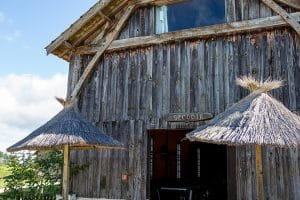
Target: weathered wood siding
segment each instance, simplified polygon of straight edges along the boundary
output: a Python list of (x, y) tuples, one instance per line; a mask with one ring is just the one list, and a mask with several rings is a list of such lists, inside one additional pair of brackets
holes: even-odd
[(133, 37), (144, 36), (151, 35), (155, 33), (155, 7), (146, 7), (138, 9), (135, 13), (130, 19), (126, 26), (120, 34), (119, 38), (118, 39), (132, 38)]
[[(209, 112), (216, 115), (223, 111), (230, 105), (247, 95), (247, 91), (235, 85), (235, 76), (250, 74), (258, 78), (265, 78), (269, 77), (285, 80), (285, 86), (273, 92), (273, 96), (281, 101), (292, 110), (300, 110), (300, 38), (289, 28), (253, 34), (247, 34), (216, 38), (174, 42), (133, 50), (114, 52), (105, 55), (100, 61), (81, 96), (79, 106), (84, 116), (108, 133), (117, 138), (128, 146), (128, 151), (92, 151), (74, 152), (72, 156), (72, 162), (90, 163), (89, 169), (72, 178), (72, 190), (80, 196), (89, 197), (123, 198), (137, 200), (146, 199), (147, 169), (147, 130), (154, 128), (166, 128), (195, 127), (195, 124), (186, 124), (168, 123), (163, 120), (165, 114), (179, 112)], [(265, 147), (264, 152), (264, 171), (265, 193), (266, 199), (300, 199), (300, 167), (299, 163), (300, 156), (298, 150), (287, 150)], [(236, 184), (237, 188), (236, 199), (255, 199), (256, 190), (255, 181), (254, 147), (237, 147), (236, 169)], [(91, 58), (75, 56), (70, 68), (69, 88), (74, 87), (78, 74)], [(121, 174), (129, 174), (129, 181), (121, 181)]]
[[(273, 16), (277, 14), (275, 13), (261, 1), (259, 0), (225, 0), (226, 8), (226, 21), (229, 22), (247, 20), (259, 18)], [(287, 11), (291, 12), (295, 12), (297, 11), (287, 6), (282, 5)]]
[[(146, 199), (147, 177), (147, 130), (155, 128), (194, 128), (200, 124), (168, 123), (162, 118), (168, 113), (183, 112), (209, 112), (215, 115), (223, 111), (230, 105), (246, 95), (248, 92), (236, 86), (234, 82), (236, 76), (250, 74), (259, 78), (280, 78), (286, 81), (286, 86), (273, 92), (274, 96), (292, 110), (300, 110), (300, 40), (290, 28), (259, 33), (245, 34), (220, 38), (201, 39), (169, 43), (139, 49), (107, 53), (101, 59), (98, 66), (82, 94), (79, 102), (79, 106), (83, 114), (90, 120), (105, 131), (121, 141), (129, 148), (124, 151), (115, 150), (89, 151), (72, 152), (72, 162), (79, 163), (89, 163), (89, 169), (72, 178), (71, 190), (80, 196), (89, 197), (121, 198), (138, 200)], [(300, 156), (298, 150), (284, 150), (270, 147), (264, 149), (264, 178), (266, 199), (300, 199), (300, 166), (299, 162)], [(236, 167), (235, 173), (235, 177), (230, 179), (232, 199), (255, 199), (256, 190), (255, 181), (255, 165), (254, 148), (250, 146), (236, 148), (236, 159), (233, 163)], [(245, 20), (274, 15), (271, 10), (257, 0), (226, 0), (226, 18), (227, 22)], [(138, 10), (132, 17), (120, 35), (118, 39), (140, 36), (150, 35), (154, 33), (154, 8), (149, 7)], [(68, 96), (91, 57), (74, 55), (70, 64), (68, 91)], [(121, 181), (121, 174), (129, 174), (128, 181)], [(235, 149), (231, 149), (230, 155), (234, 155)]]
[(265, 4), (258, 0), (226, 0), (226, 21), (229, 22), (239, 21), (253, 19), (262, 17), (266, 17), (274, 15), (271, 9), (266, 6)]

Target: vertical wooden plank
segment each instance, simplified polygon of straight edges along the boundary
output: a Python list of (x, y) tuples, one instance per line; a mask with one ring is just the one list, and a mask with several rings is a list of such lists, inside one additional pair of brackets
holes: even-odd
[[(170, 112), (176, 112), (177, 104), (178, 100), (176, 98), (175, 100), (176, 93), (176, 89), (175, 87), (176, 83), (177, 67), (176, 59), (171, 59), (170, 62), (170, 67), (171, 65), (170, 72), (170, 99), (172, 99), (172, 101), (170, 103)], [(177, 53), (176, 46), (174, 43), (171, 43), (170, 46), (170, 57), (173, 58), (177, 57)]]
[(139, 120), (138, 124), (140, 131), (140, 136), (139, 141), (140, 139), (141, 159), (141, 199), (146, 199), (147, 195), (147, 173), (148, 169), (147, 162), (147, 150), (148, 150), (147, 146), (148, 142), (147, 133), (146, 122), (141, 120)]
[(237, 199), (247, 199), (247, 191), (249, 191), (245, 189), (246, 185), (244, 181), (245, 181), (245, 176), (247, 165), (246, 167), (245, 151), (246, 147), (244, 146), (238, 146), (237, 149), (237, 167), (238, 171), (237, 176)]
[(238, 67), (236, 66), (235, 65), (235, 56), (234, 45), (235, 47), (234, 37), (231, 37), (228, 42), (228, 63), (229, 82), (228, 85), (229, 86), (228, 91), (229, 89), (228, 98), (228, 103), (227, 108), (235, 102), (235, 95), (236, 87), (237, 87), (235, 83), (236, 76), (235, 69)]
[(203, 112), (208, 112), (208, 108), (207, 108), (209, 104), (208, 100), (209, 96), (209, 91), (206, 82), (207, 84), (210, 78), (209, 76), (208, 78), (208, 70), (206, 66), (207, 62), (207, 58), (205, 55), (205, 49), (206, 49), (205, 45), (205, 41), (201, 40), (198, 45), (196, 58), (194, 59), (197, 59), (196, 63), (198, 70), (198, 74), (196, 78), (196, 87), (198, 88), (194, 89), (199, 92), (195, 93), (196, 97), (195, 99), (196, 103), (196, 110), (194, 111)]
[(252, 145), (246, 145), (244, 151), (245, 149), (245, 159), (247, 168), (243, 170), (245, 170), (245, 189), (247, 193), (246, 192), (247, 198), (248, 199), (255, 199), (255, 190), (253, 187), (253, 186), (255, 187), (255, 178), (253, 174), (255, 173), (255, 170), (253, 170), (255, 167), (255, 160), (253, 166), (253, 159), (252, 159), (254, 156), (254, 152), (252, 151), (253, 147)]
[(130, 54), (129, 52), (125, 52), (124, 58), (122, 64), (123, 62), (124, 68), (124, 73), (122, 74), (122, 78), (124, 82), (123, 84), (123, 88), (121, 88), (125, 91), (123, 91), (124, 95), (122, 105), (122, 118), (124, 119), (128, 119), (129, 101), (129, 97), (130, 79)]
[(168, 114), (170, 111), (170, 100), (171, 102), (170, 95), (170, 67), (171, 69), (170, 62), (170, 58), (171, 60), (170, 53), (170, 46), (168, 45), (163, 45), (162, 51), (163, 55), (162, 75), (162, 111), (163, 115)]
[(97, 79), (97, 81), (95, 91), (95, 108), (94, 113), (95, 111), (94, 120), (98, 123), (101, 119), (101, 100), (103, 89), (102, 85), (103, 83), (103, 58), (101, 58), (98, 65), (97, 69), (96, 69), (98, 74)]
[(162, 73), (163, 63), (163, 54), (162, 45), (161, 45), (154, 47), (153, 52), (153, 72), (152, 70), (153, 76), (152, 74), (153, 82), (153, 87), (152, 91), (153, 99), (152, 105), (153, 111), (154, 116), (158, 118), (161, 116), (162, 106), (162, 100), (163, 94), (162, 95), (163, 88), (162, 90), (163, 84), (163, 77)]
[(225, 2), (225, 6), (226, 8), (225, 13), (226, 17), (225, 18), (227, 23), (237, 21), (236, 18), (236, 7), (235, 0), (226, 0)]
[(265, 5), (262, 1), (259, 1), (259, 15), (261, 18), (266, 17), (268, 17), (274, 15), (271, 9)]
[(249, 18), (249, 5), (250, 1), (248, 0), (240, 0), (241, 2), (241, 20), (248, 20)]
[(139, 50), (137, 50), (136, 55), (136, 60), (135, 64), (136, 72), (136, 78), (135, 85), (136, 83), (134, 94), (135, 101), (134, 108), (134, 118), (136, 119), (140, 119), (140, 108), (141, 90), (141, 66), (140, 62), (141, 58), (141, 51)]
[(207, 99), (208, 103), (208, 107), (207, 108), (208, 112), (215, 114), (214, 107), (213, 87), (213, 78), (214, 80), (213, 73), (212, 57), (211, 50), (211, 41), (205, 41), (205, 71), (207, 71), (206, 82), (207, 82), (206, 87), (206, 88), (208, 92)]
[(151, 118), (152, 118), (153, 114), (153, 95), (152, 97), (153, 89), (153, 51), (154, 51), (153, 47), (149, 47), (147, 50), (147, 55), (146, 59), (147, 65), (147, 83), (146, 87), (147, 101), (147, 105), (148, 119)]
[(135, 135), (135, 131), (134, 120), (130, 120), (129, 123), (129, 140), (128, 155), (129, 161), (128, 159), (129, 164), (128, 168), (130, 176), (129, 179), (129, 199), (134, 199), (136, 190), (135, 189), (134, 176), (135, 178), (134, 169), (134, 164), (135, 160), (134, 156), (135, 146), (135, 139), (134, 141)]
[(259, 1), (255, 0), (249, 0), (249, 14), (248, 19), (254, 19), (259, 18)]
[(223, 64), (224, 70), (222, 75), (224, 80), (223, 84), (224, 92), (224, 97), (223, 102), (224, 100), (224, 105), (223, 110), (224, 110), (229, 107), (230, 101), (230, 59), (231, 55), (230, 48), (230, 43), (227, 38), (227, 40), (224, 41), (223, 50), (224, 54), (223, 59)]
[(199, 71), (200, 66), (199, 66), (198, 62), (201, 62), (199, 58), (198, 57), (198, 48), (197, 50), (198, 44), (199, 43), (192, 41), (190, 45), (190, 59), (189, 63), (190, 67), (190, 71), (192, 72), (190, 75), (190, 111), (193, 112), (198, 112), (200, 101), (200, 92), (201, 90), (198, 85), (198, 77), (200, 76)]
[(242, 1), (238, 0), (235, 0), (235, 17), (236, 21), (241, 21), (242, 19), (242, 15), (243, 17), (242, 12), (242, 4), (243, 6)]
[(116, 54), (117, 58), (117, 63), (116, 72), (117, 76), (116, 83), (116, 96), (115, 115), (115, 120), (118, 121), (122, 120), (123, 114), (123, 110), (124, 92), (124, 78), (123, 74), (125, 73), (124, 70), (124, 52), (118, 52), (120, 53)]
[(275, 151), (273, 147), (265, 147), (265, 152), (264, 161), (266, 168), (264, 169), (265, 179), (265, 196), (267, 198), (276, 200), (277, 198), (277, 176), (276, 170)]
[(111, 82), (110, 87), (110, 93), (111, 91), (110, 98), (110, 104), (109, 102), (110, 108), (109, 107), (110, 112), (109, 114), (110, 116), (110, 120), (115, 121), (116, 119), (116, 112), (117, 102), (116, 104), (117, 98), (117, 86), (119, 62), (119, 58), (117, 54), (115, 53), (114, 52), (111, 56), (112, 62), (110, 68), (111, 68), (110, 81)]
[(300, 193), (299, 189), (300, 185), (299, 168), (299, 164), (298, 159), (299, 156), (298, 149), (289, 149), (290, 163), (290, 167), (291, 167), (290, 171), (290, 175), (291, 181), (292, 183), (290, 187), (292, 188), (293, 192), (293, 199), (298, 199), (300, 197)]
[(139, 110), (140, 110), (139, 115), (140, 117), (138, 118), (146, 120), (148, 117), (148, 110), (147, 112), (148, 104), (148, 100), (146, 99), (150, 98), (150, 96), (147, 92), (147, 82), (148, 78), (147, 69), (147, 53), (148, 53), (147, 49), (141, 49), (140, 55), (140, 59), (141, 77), (140, 89), (140, 93)]
[(182, 42), (180, 45), (180, 58), (181, 56), (180, 65), (180, 110), (182, 112), (190, 112), (190, 68), (189, 61), (190, 57), (189, 44), (188, 42)]
[(128, 116), (130, 119), (134, 119), (135, 100), (135, 96), (136, 80), (136, 51), (134, 50), (130, 50), (129, 65), (128, 91)]
[(287, 78), (289, 94), (289, 109), (293, 111), (295, 111), (297, 108), (296, 98), (295, 85), (295, 77), (294, 79), (295, 73), (294, 65), (295, 55), (294, 53), (295, 49), (295, 44), (290, 41), (293, 41), (290, 33), (287, 33), (286, 36), (289, 42), (288, 42), (286, 47), (287, 59), (287, 67), (286, 65), (287, 71)]
[(216, 61), (217, 59), (216, 64), (218, 68), (218, 73), (219, 73), (218, 77), (219, 89), (219, 112), (223, 112), (225, 109), (225, 90), (224, 92), (225, 86), (225, 76), (224, 76), (226, 61), (226, 50), (224, 49), (225, 45), (224, 39), (220, 39), (219, 42), (219, 44), (217, 44), (217, 50), (216, 52), (217, 56)]
[(103, 68), (103, 72), (102, 89), (101, 104), (101, 109), (100, 118), (104, 121), (106, 121), (107, 106), (108, 90), (109, 72), (108, 72), (110, 65), (109, 67), (109, 63), (108, 65), (109, 59), (105, 56), (104, 55)]

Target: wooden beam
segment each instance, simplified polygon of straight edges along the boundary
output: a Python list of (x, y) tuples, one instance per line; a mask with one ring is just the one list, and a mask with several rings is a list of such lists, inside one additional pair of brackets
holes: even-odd
[(82, 26), (88, 22), (98, 11), (104, 8), (111, 3), (111, 0), (103, 0), (98, 2), (92, 7), (92, 8), (81, 17), (71, 26), (59, 36), (50, 44), (45, 48), (48, 54), (50, 53), (63, 43), (63, 41), (68, 40), (70, 36), (71, 36), (75, 33), (82, 28)]
[(70, 155), (70, 150), (68, 145), (64, 145), (63, 154), (64, 158), (63, 169), (63, 200), (68, 200), (69, 188), (69, 171), (70, 167), (69, 169)]
[(269, 7), (276, 13), (280, 15), (300, 36), (300, 25), (296, 19), (295, 19), (289, 14), (281, 7), (275, 2), (272, 0), (260, 0)]
[[(77, 46), (87, 38), (93, 33), (102, 28), (102, 26), (105, 26), (107, 22), (106, 21), (103, 17), (103, 20), (98, 21), (97, 23), (93, 24), (93, 26), (89, 28), (82, 34), (81, 34), (80, 38), (73, 42), (73, 45), (76, 46)], [(113, 14), (118, 13), (121, 9), (129, 3), (125, 0), (118, 4), (111, 10), (112, 15)], [(107, 32), (105, 31), (104, 31), (105, 33)], [(102, 38), (104, 36), (103, 34)]]
[(264, 200), (264, 196), (263, 179), (263, 170), (262, 153), (262, 146), (260, 145), (255, 145), (256, 155), (255, 154), (256, 162), (256, 193), (257, 191), (256, 198), (258, 200)]
[[(200, 27), (198, 28), (179, 31), (166, 33), (155, 35), (139, 37), (113, 41), (107, 49), (108, 51), (112, 51), (125, 49), (130, 48), (135, 48), (143, 46), (148, 46), (163, 43), (165, 42), (181, 40), (193, 38), (204, 38), (217, 36), (222, 35), (238, 34), (242, 32), (248, 32), (252, 31), (265, 30), (278, 27), (286, 26), (288, 24), (279, 16), (273, 16), (271, 17), (261, 18), (257, 19), (239, 22), (235, 22), (227, 24), (216, 25), (205, 27)], [(93, 45), (95, 46), (86, 46), (78, 47), (76, 53), (81, 54), (93, 54), (99, 50), (102, 46)], [(290, 14), (297, 20), (300, 21), (300, 12)]]
[(70, 43), (68, 41), (64, 41), (63, 43), (66, 47), (70, 49), (74, 49), (74, 46)]
[(111, 18), (106, 15), (100, 10), (99, 12), (98, 12), (100, 16), (104, 18), (107, 22), (112, 23), (113, 21)]
[(104, 26), (103, 30), (92, 40), (91, 44), (95, 44), (99, 43), (100, 40), (103, 39), (104, 36), (109, 30), (112, 26), (112, 24), (107, 22)]
[(93, 70), (95, 65), (104, 52), (110, 45), (113, 40), (117, 37), (122, 29), (122, 28), (136, 8), (136, 5), (131, 5), (127, 8), (125, 8), (125, 12), (124, 13), (120, 18), (120, 19), (115, 27), (112, 32), (108, 33), (105, 37), (105, 41), (94, 56), (87, 66), (75, 87), (74, 88), (71, 95), (71, 100), (75, 100), (78, 96), (79, 95), (84, 84)]
[(75, 47), (73, 46), (75, 45), (73, 45), (67, 41), (64, 41), (63, 43), (67, 48), (58, 56), (63, 57), (68, 53), (70, 54), (68, 55), (70, 55), (76, 51)]

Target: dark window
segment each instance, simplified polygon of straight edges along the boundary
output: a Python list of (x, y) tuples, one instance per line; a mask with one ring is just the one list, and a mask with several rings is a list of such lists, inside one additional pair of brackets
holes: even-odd
[(156, 14), (156, 32), (158, 33), (167, 32), (198, 27), (216, 24), (220, 24), (225, 22), (225, 0), (192, 0), (192, 1), (170, 5), (158, 8)]

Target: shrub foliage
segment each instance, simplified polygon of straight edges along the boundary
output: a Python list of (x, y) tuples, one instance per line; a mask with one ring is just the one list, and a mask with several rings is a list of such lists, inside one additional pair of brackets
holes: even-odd
[[(8, 160), (8, 166), (12, 174), (4, 178), (5, 184), (5, 194), (7, 198), (18, 199), (45, 199), (45, 197), (49, 198), (53, 197), (57, 194), (61, 193), (61, 184), (63, 161), (63, 156), (61, 151), (47, 151), (49, 152), (32, 154), (27, 153), (17, 154), (11, 155)], [(71, 164), (71, 176), (77, 174), (81, 171), (85, 170), (88, 166), (88, 164), (82, 165), (77, 165)]]

